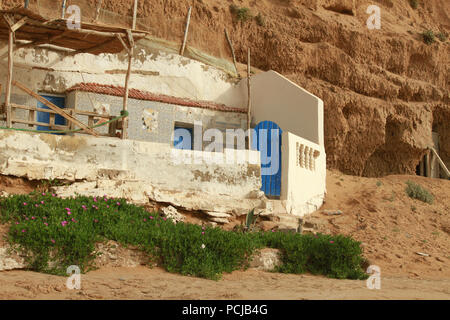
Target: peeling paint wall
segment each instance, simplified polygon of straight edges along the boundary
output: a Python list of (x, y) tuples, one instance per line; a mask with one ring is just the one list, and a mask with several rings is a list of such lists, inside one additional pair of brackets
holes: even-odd
[[(36, 134), (5, 130), (0, 130), (0, 174), (24, 177), (31, 180), (46, 179), (63, 179), (71, 181), (83, 180), (87, 181), (106, 180), (139, 181), (157, 188), (175, 193), (180, 192), (192, 192), (200, 197), (204, 194), (207, 195), (231, 197), (235, 199), (245, 199), (258, 192), (261, 186), (259, 152), (244, 150), (229, 150), (220, 155), (225, 156), (225, 163), (206, 163), (202, 160), (205, 153), (200, 151), (176, 150), (166, 144), (108, 138), (98, 138), (87, 136), (59, 136), (47, 134)], [(227, 162), (238, 155), (243, 155), (244, 162), (237, 164)], [(186, 163), (187, 158), (192, 163)]]
[[(138, 42), (132, 65), (132, 75), (130, 81), (130, 88), (150, 91), (154, 93), (196, 100), (203, 100), (216, 102), (239, 108), (244, 108), (242, 93), (236, 89), (236, 81), (223, 71), (213, 68), (194, 60), (160, 50), (151, 50)], [(67, 89), (80, 82), (91, 82), (110, 85), (123, 86), (128, 65), (126, 53), (114, 54), (103, 54), (97, 55), (83, 54), (67, 57), (59, 53), (40, 48), (23, 48), (15, 51), (14, 58), (14, 79), (23, 83), (35, 92), (56, 93), (64, 93)], [(7, 43), (0, 40), (0, 75), (7, 75)], [(29, 98), (16, 88), (12, 88), (12, 102), (35, 105), (35, 101)], [(5, 89), (6, 77), (0, 77), (0, 82)], [(0, 101), (4, 101), (3, 95)]]

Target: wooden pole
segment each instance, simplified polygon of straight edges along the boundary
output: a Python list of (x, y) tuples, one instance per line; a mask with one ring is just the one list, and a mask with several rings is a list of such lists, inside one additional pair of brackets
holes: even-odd
[(65, 18), (65, 14), (66, 4), (67, 0), (63, 0), (62, 7), (62, 13), (61, 18), (63, 19)]
[(184, 54), (185, 49), (187, 40), (189, 27), (190, 23), (190, 19), (191, 15), (192, 7), (189, 7), (189, 11), (188, 12), (186, 25), (185, 30), (184, 37), (182, 45), (180, 52), (180, 55), (183, 56)]
[[(135, 51), (131, 48), (128, 59), (128, 68), (126, 76), (125, 85), (125, 90), (123, 102), (123, 111), (127, 111), (128, 102), (129, 88), (129, 81), (131, 74), (131, 67), (133, 51)], [(125, 139), (124, 140), (128, 138), (127, 127), (128, 129), (128, 117), (123, 118), (122, 135), (122, 139)]]
[(102, 4), (102, 1), (104, 0), (98, 0), (96, 12), (96, 15), (94, 21), (95, 23), (98, 20)]
[(444, 171), (448, 178), (450, 178), (450, 173), (449, 169), (448, 169), (443, 161), (440, 157), (437, 151), (433, 147), (429, 147), (429, 148), (434, 155), (437, 159), (441, 167)]
[(8, 71), (6, 87), (5, 100), (6, 112), (7, 128), (11, 128), (12, 125), (11, 118), (12, 117), (10, 101), (11, 93), (12, 82), (13, 68), (13, 45), (14, 45), (13, 41), (14, 35), (13, 31), (9, 30), (8, 54)]
[(238, 77), (240, 76), (237, 67), (237, 63), (234, 48), (231, 41), (227, 31), (227, 29), (225, 29), (225, 32), (226, 38), (231, 50), (233, 61), (236, 73)]
[(134, 30), (136, 29), (136, 25), (137, 11), (138, 0), (134, 0), (134, 4), (133, 17), (132, 29)]
[[(133, 37), (131, 31), (127, 32), (128, 38), (129, 44), (130, 42), (130, 47), (128, 51), (128, 67), (125, 82), (125, 90), (123, 100), (123, 111), (127, 111), (128, 104), (129, 86), (129, 82), (131, 74), (131, 66), (134, 50), (134, 42)], [(122, 139), (124, 140), (128, 138), (128, 132), (127, 134), (128, 124), (128, 117), (124, 117), (126, 118), (123, 118), (122, 133)]]
[(251, 54), (250, 48), (248, 48), (248, 58), (247, 73), (247, 77), (248, 97), (248, 102), (247, 107), (248, 111), (247, 116), (247, 123), (249, 135), (248, 139), (249, 143), (248, 149), (250, 150), (251, 148), (252, 143), (251, 138), (251, 92)]

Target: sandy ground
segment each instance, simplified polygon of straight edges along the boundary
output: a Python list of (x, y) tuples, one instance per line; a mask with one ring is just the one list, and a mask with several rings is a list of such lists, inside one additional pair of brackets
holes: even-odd
[(0, 272), (0, 299), (164, 299), (200, 299), (204, 300), (215, 299), (223, 300), (242, 299), (298, 300), (307, 299), (450, 299), (450, 279), (442, 280), (420, 280), (397, 277), (381, 277), (381, 290), (368, 290), (365, 281), (338, 280), (308, 275), (275, 274), (253, 270), (239, 271), (224, 276), (223, 280), (215, 281), (182, 276), (177, 274), (171, 274), (159, 268), (151, 269), (144, 267), (135, 268), (104, 268), (81, 276), (81, 290), (68, 290), (65, 285), (67, 278), (23, 271)]
[[(82, 287), (80, 291), (68, 290), (65, 285), (67, 278), (26, 271), (16, 271), (0, 272), (0, 299), (231, 299), (445, 299), (450, 300), (450, 181), (411, 176), (390, 176), (382, 178), (364, 178), (344, 175), (337, 171), (329, 171), (327, 175), (327, 194), (325, 206), (309, 218), (320, 232), (349, 235), (362, 242), (364, 256), (372, 263), (381, 267), (381, 290), (368, 290), (365, 281), (339, 280), (309, 275), (294, 275), (270, 273), (253, 270), (239, 271), (225, 275), (220, 282), (171, 274), (159, 268), (150, 269), (144, 266), (133, 268), (114, 267), (107, 263), (97, 270), (82, 276)], [(435, 202), (431, 205), (409, 198), (404, 191), (408, 179), (418, 183), (435, 194)], [(0, 189), (10, 193), (28, 193), (36, 186), (4, 176), (0, 181)], [(342, 210), (343, 214), (339, 216), (324, 215), (323, 210)], [(7, 234), (7, 226), (0, 226), (0, 234)], [(420, 256), (416, 252), (427, 253), (428, 257)]]
[[(325, 204), (320, 210), (313, 214), (311, 220), (316, 224), (319, 231), (328, 234), (344, 234), (362, 242), (363, 254), (371, 263), (379, 266), (385, 275), (419, 278), (450, 279), (450, 180), (432, 179), (417, 176), (395, 175), (379, 178), (367, 178), (344, 175), (337, 171), (327, 171), (327, 194)], [(429, 190), (436, 198), (431, 205), (408, 197), (405, 192), (406, 184), (410, 180)], [(324, 215), (323, 210), (341, 210), (344, 214), (337, 216)], [(424, 253), (429, 256), (419, 256), (417, 252)]]

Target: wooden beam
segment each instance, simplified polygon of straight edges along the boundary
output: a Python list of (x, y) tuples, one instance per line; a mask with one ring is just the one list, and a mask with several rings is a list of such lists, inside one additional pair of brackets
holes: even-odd
[(248, 109), (247, 116), (247, 125), (249, 132), (249, 139), (248, 137), (249, 145), (249, 149), (250, 151), (252, 145), (250, 128), (251, 130), (251, 59), (251, 52), (249, 47), (248, 50), (248, 57), (247, 74), (247, 78), (248, 96), (247, 111)]
[(134, 48), (135, 44), (134, 42), (133, 33), (129, 30), (127, 29), (126, 31), (127, 35), (128, 43), (129, 41), (130, 48)]
[(66, 4), (67, 0), (63, 0), (62, 5), (62, 11), (61, 18), (63, 19), (65, 18), (65, 14)]
[(136, 25), (137, 11), (138, 0), (134, 0), (133, 18), (132, 27), (133, 31), (134, 30), (136, 29)]
[(116, 34), (117, 39), (118, 38), (122, 45), (124, 49), (128, 52), (130, 52), (130, 48), (128, 47), (120, 34)]
[[(97, 117), (107, 118), (110, 120), (116, 117), (112, 116), (105, 116), (98, 113), (87, 111), (75, 109), (66, 109), (66, 111), (72, 115), (90, 116)], [(13, 108), (26, 110), (33, 111), (42, 112), (52, 114), (58, 114), (58, 113), (50, 109), (45, 109), (34, 106), (28, 106), (11, 103), (11, 107)]]
[(22, 84), (16, 81), (13, 81), (12, 84), (31, 96), (33, 97), (69, 121), (73, 122), (78, 126), (88, 133), (96, 136), (100, 135), (98, 133), (81, 122), (63, 110), (44, 98), (35, 93)]
[(429, 148), (434, 155), (437, 159), (440, 165), (447, 176), (449, 179), (450, 177), (450, 173), (449, 169), (448, 169), (443, 161), (440, 157), (437, 151), (433, 147), (429, 147)]
[(227, 41), (230, 47), (232, 55), (234, 65), (237, 76), (240, 77), (237, 67), (237, 63), (235, 53), (234, 48), (232, 44), (231, 40), (228, 34), (227, 29), (225, 29), (225, 33)]
[[(128, 67), (125, 82), (125, 89), (123, 101), (123, 111), (127, 111), (128, 105), (129, 86), (129, 82), (131, 74), (131, 67), (132, 59), (134, 51), (134, 47), (131, 47), (128, 54)], [(128, 117), (124, 117), (126, 118), (123, 118), (122, 133), (122, 139), (127, 139), (128, 137), (127, 128), (128, 130)]]
[(187, 17), (186, 25), (185, 30), (184, 37), (181, 49), (180, 50), (180, 55), (183, 56), (184, 54), (185, 49), (188, 35), (188, 33), (190, 22), (192, 7), (189, 7), (189, 9)]
[[(32, 121), (32, 122), (36, 121), (36, 112), (33, 110), (29, 110), (29, 112), (28, 121)], [(31, 127), (32, 125), (30, 124), (29, 126)]]
[(116, 41), (116, 37), (114, 37), (110, 39), (109, 40), (102, 43), (86, 49), (83, 49), (77, 50), (69, 54), (69, 56), (71, 55), (75, 55), (81, 53), (90, 53), (98, 49), (100, 49), (103, 47), (107, 46)]
[[(32, 47), (37, 47), (43, 44), (52, 44), (52, 42), (60, 38), (65, 36), (65, 32), (62, 33), (51, 37), (45, 40), (36, 40), (29, 43), (21, 44), (16, 45), (15, 49), (18, 49)], [(3, 59), (4, 56), (8, 54), (6, 53), (0, 56), (0, 60)]]
[(3, 14), (2, 16), (4, 20), (7, 24), (7, 25), (12, 32), (12, 29), (11, 29), (14, 24), (14, 19), (11, 15), (7, 14)]
[(7, 127), (10, 128), (12, 127), (11, 118), (12, 114), (11, 113), (11, 107), (10, 103), (11, 93), (12, 82), (13, 68), (13, 48), (14, 44), (13, 41), (14, 33), (10, 29), (9, 33), (8, 52), (8, 71), (6, 87), (5, 99)]
[(11, 25), (11, 30), (14, 32), (18, 30), (21, 27), (27, 23), (28, 19), (28, 17), (24, 17), (21, 19), (16, 23), (12, 26)]
[(49, 123), (45, 123), (36, 121), (25, 120), (19, 119), (12, 119), (12, 122), (15, 123), (19, 123), (26, 124), (30, 127), (37, 126), (49, 127), (49, 129), (56, 130), (68, 130), (69, 127), (68, 126), (56, 125), (50, 125)]

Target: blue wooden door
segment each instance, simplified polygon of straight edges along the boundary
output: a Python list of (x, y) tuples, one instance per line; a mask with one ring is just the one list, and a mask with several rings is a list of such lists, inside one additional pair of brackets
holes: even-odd
[(281, 153), (282, 131), (280, 127), (276, 123), (269, 121), (262, 121), (255, 127), (256, 133), (256, 137), (253, 137), (252, 142), (252, 149), (260, 151), (261, 157), (261, 167), (262, 185), (261, 190), (268, 196), (280, 197), (281, 193)]
[[(64, 97), (60, 97), (41, 95), (44, 98), (51, 102), (55, 105), (61, 108), (65, 108), (65, 99)], [(50, 114), (45, 112), (37, 112), (37, 122), (45, 123), (49, 123), (50, 121)], [(58, 125), (66, 125), (66, 121), (63, 117), (59, 115), (55, 115), (55, 124)], [(37, 126), (37, 130), (40, 131), (48, 131), (51, 129), (47, 126)], [(45, 105), (40, 102), (39, 101), (37, 107), (39, 108), (46, 109), (50, 109)]]

